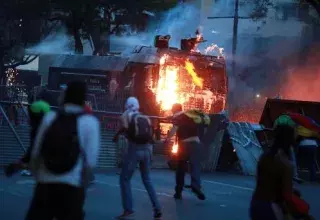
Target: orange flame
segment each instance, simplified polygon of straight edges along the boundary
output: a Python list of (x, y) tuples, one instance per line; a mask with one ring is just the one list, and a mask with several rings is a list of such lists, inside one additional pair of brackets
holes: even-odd
[[(184, 62), (184, 66), (180, 66), (180, 64), (175, 64), (171, 59), (169, 63), (166, 61), (173, 58), (168, 55), (163, 55), (160, 59), (159, 79), (157, 85), (153, 90), (156, 96), (156, 100), (160, 107), (164, 114), (169, 114), (168, 110), (171, 110), (173, 104), (178, 103), (183, 105), (190, 102), (190, 97), (196, 98), (201, 97), (198, 99), (204, 99), (210, 102), (211, 99), (204, 98), (204, 93), (202, 92), (199, 96), (198, 90), (200, 90), (195, 87), (203, 88), (203, 79), (199, 77), (195, 70), (194, 64), (187, 60)], [(189, 85), (190, 82), (193, 85)], [(186, 82), (188, 83), (186, 86)]]
[(174, 154), (177, 154), (178, 152), (179, 147), (178, 144), (174, 144), (172, 147), (172, 148), (171, 152)]
[(192, 78), (194, 84), (202, 89), (203, 87), (203, 79), (199, 77), (195, 71), (195, 67), (194, 66), (190, 61), (186, 60), (185, 63), (185, 68), (189, 74)]
[(156, 98), (157, 102), (161, 104), (161, 109), (166, 110), (170, 110), (173, 104), (177, 103), (181, 103), (182, 100), (179, 100), (178, 91), (178, 74), (179, 68), (176, 66), (170, 65), (166, 65), (165, 63), (169, 56), (165, 55), (161, 57), (160, 61), (160, 65), (159, 78), (158, 85), (156, 93)]

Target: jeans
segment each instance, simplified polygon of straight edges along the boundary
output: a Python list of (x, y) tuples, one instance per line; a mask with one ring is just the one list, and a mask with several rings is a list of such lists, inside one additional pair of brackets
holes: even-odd
[(152, 153), (151, 149), (151, 145), (148, 144), (144, 145), (140, 145), (129, 142), (128, 152), (125, 156), (123, 165), (122, 170), (120, 176), (120, 184), (122, 201), (123, 209), (126, 211), (133, 211), (133, 202), (131, 186), (130, 181), (136, 168), (138, 163), (139, 163), (140, 172), (143, 183), (147, 191), (152, 204), (154, 208), (159, 210), (161, 209), (159, 201), (150, 178), (151, 160)]
[(197, 142), (180, 142), (179, 145), (179, 152), (178, 165), (176, 171), (176, 187), (175, 189), (176, 193), (181, 193), (184, 187), (185, 179), (185, 174), (188, 168), (188, 160), (190, 164), (191, 186), (191, 187), (197, 190), (201, 190), (201, 177), (200, 179), (201, 171), (201, 144)]

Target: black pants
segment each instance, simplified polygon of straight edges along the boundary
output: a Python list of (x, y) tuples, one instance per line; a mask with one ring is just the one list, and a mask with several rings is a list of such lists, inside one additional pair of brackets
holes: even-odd
[(85, 195), (83, 189), (75, 187), (70, 185), (64, 184), (37, 184), (35, 189), (33, 198), (27, 214), (25, 220), (53, 220), (54, 217), (57, 220), (84, 220), (84, 214), (83, 210)]
[[(201, 177), (200, 179), (201, 171), (201, 159), (200, 155), (201, 149), (201, 144), (196, 142), (185, 142), (183, 143), (179, 143), (179, 150), (178, 163), (176, 171), (176, 185), (175, 190), (177, 193), (181, 193), (184, 187), (185, 178), (185, 174), (188, 169), (189, 167), (190, 169), (191, 181), (191, 187), (197, 190), (201, 190)], [(189, 160), (189, 165), (188, 163)]]

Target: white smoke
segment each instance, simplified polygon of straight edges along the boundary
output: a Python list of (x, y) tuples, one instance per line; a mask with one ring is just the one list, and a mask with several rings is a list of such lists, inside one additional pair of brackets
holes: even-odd
[(68, 36), (65, 30), (66, 29), (63, 29), (59, 31), (49, 35), (37, 45), (33, 47), (25, 49), (27, 53), (38, 54), (73, 54), (73, 49), (72, 51), (71, 44), (72, 42), (71, 37)]
[[(270, 7), (269, 13), (267, 18), (259, 21), (254, 21), (251, 19), (239, 19), (238, 28), (238, 40), (236, 57), (232, 57), (233, 25), (234, 22), (232, 18), (222, 18), (201, 20), (201, 27), (203, 36), (206, 42), (199, 45), (198, 49), (203, 52), (209, 52), (210, 48), (215, 50), (218, 56), (220, 51), (223, 47), (227, 59), (229, 82), (229, 107), (233, 108), (244, 108), (248, 105), (263, 105), (263, 101), (267, 97), (273, 97), (278, 94), (280, 85), (286, 77), (286, 71), (283, 71), (284, 65), (289, 56), (292, 62), (292, 60), (303, 45), (300, 44), (305, 40), (301, 37), (307, 26), (295, 18), (290, 18), (286, 20), (281, 20), (281, 14)], [(167, 35), (171, 34), (170, 46), (179, 48), (181, 39), (186, 37), (195, 36), (195, 30), (199, 27), (201, 10), (194, 5), (182, 4), (166, 13), (157, 25), (152, 25), (158, 27), (145, 33), (130, 37), (114, 38), (117, 43), (127, 45), (128, 47), (138, 45), (152, 45), (155, 34)], [(214, 17), (225, 17), (234, 15), (234, 1), (219, 1), (214, 4), (209, 16)], [(239, 8), (239, 16), (248, 18), (252, 13), (253, 8), (252, 4), (241, 4)], [(231, 65), (232, 61), (236, 61), (236, 71), (233, 75), (231, 72)], [(261, 97), (257, 101), (256, 94), (261, 94)]]
[[(68, 35), (66, 29), (64, 28), (60, 28), (49, 35), (38, 44), (35, 46), (26, 49), (26, 52), (30, 54), (37, 54), (41, 55), (46, 54), (74, 54), (74, 40), (72, 36)], [(90, 46), (89, 42), (85, 40), (82, 40), (83, 44), (84, 52), (85, 56), (87, 54), (92, 54), (92, 49)]]
[[(274, 10), (270, 10), (268, 18), (258, 22), (251, 19), (240, 19), (238, 25), (238, 38), (237, 53), (235, 57), (232, 57), (233, 23), (233, 18), (225, 18), (201, 20), (201, 28), (204, 39), (208, 41), (200, 44), (198, 49), (204, 53), (211, 44), (217, 53), (223, 48), (227, 59), (229, 82), (229, 89), (230, 93), (229, 102), (230, 107), (240, 107), (244, 105), (253, 103), (256, 93), (261, 94), (261, 99), (270, 96), (274, 97), (278, 92), (279, 85), (286, 77), (286, 71), (282, 71), (283, 64), (286, 57), (292, 58), (302, 45), (303, 40), (302, 36), (305, 30), (305, 25), (297, 19), (291, 18), (287, 20), (281, 20), (281, 16)], [(180, 39), (188, 37), (195, 36), (195, 31), (199, 28), (201, 11), (199, 7), (192, 4), (181, 4), (167, 12), (154, 24), (146, 32), (128, 36), (111, 36), (111, 50), (119, 52), (130, 51), (137, 45), (144, 45), (149, 46), (153, 45), (155, 35), (171, 35), (170, 46), (180, 48)], [(73, 48), (70, 50), (70, 40), (64, 32), (49, 37), (34, 48), (30, 48), (31, 51), (46, 53), (73, 53)], [(209, 17), (234, 16), (234, 0), (221, 0), (214, 4), (209, 12)], [(239, 16), (248, 17), (252, 12), (252, 4), (241, 4), (239, 8)], [(231, 74), (231, 64), (234, 60), (237, 65), (237, 73)]]

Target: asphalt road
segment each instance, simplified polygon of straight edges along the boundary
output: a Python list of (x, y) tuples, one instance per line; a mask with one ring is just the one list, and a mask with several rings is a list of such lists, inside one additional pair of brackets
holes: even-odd
[[(156, 189), (163, 207), (163, 220), (189, 220), (204, 219), (227, 220), (244, 220), (248, 219), (248, 209), (251, 196), (255, 184), (254, 178), (223, 173), (203, 174), (203, 186), (207, 197), (207, 201), (200, 201), (190, 192), (186, 189), (183, 201), (176, 201), (172, 198), (174, 185), (174, 176), (173, 172), (166, 170), (155, 170), (152, 176)], [(121, 207), (120, 194), (118, 182), (119, 176), (113, 171), (96, 174), (96, 183), (89, 190), (85, 208), (86, 212), (86, 219), (91, 220), (105, 220), (112, 219), (122, 211)], [(27, 209), (32, 193), (34, 182), (31, 177), (24, 177), (18, 176), (8, 179), (0, 174), (0, 220), (22, 220)], [(132, 181), (132, 185), (134, 197), (134, 202), (136, 213), (134, 219), (141, 220), (152, 220), (152, 211), (149, 199), (140, 179), (140, 177), (137, 172)], [(306, 183), (297, 187), (302, 193), (304, 197), (311, 205), (312, 213), (316, 219), (320, 219), (320, 185)]]

